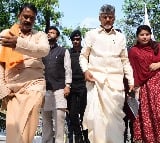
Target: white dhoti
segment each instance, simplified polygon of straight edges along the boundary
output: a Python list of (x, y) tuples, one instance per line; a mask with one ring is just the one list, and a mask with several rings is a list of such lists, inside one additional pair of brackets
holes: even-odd
[(101, 84), (96, 81), (95, 83), (87, 83), (87, 88), (88, 92), (87, 97), (87, 105), (84, 116), (83, 123), (84, 129), (88, 129), (88, 133), (89, 139), (91, 143), (124, 143), (124, 133), (125, 127), (123, 119), (125, 115), (123, 111), (124, 99), (125, 98), (124, 91), (120, 90), (120, 91), (112, 89), (106, 84)]

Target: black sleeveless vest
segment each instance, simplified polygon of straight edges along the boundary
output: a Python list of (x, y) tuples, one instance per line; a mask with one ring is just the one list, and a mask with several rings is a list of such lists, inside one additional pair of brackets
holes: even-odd
[(59, 89), (63, 89), (65, 86), (65, 76), (64, 59), (66, 49), (62, 47), (59, 47), (57, 44), (53, 47), (52, 47), (48, 55), (47, 56), (43, 58), (43, 62), (45, 66), (45, 71), (46, 85), (46, 89), (48, 90), (52, 90), (54, 91)]

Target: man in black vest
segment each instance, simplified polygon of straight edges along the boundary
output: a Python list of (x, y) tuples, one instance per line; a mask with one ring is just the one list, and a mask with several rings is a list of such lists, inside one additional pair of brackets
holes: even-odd
[(87, 96), (86, 83), (84, 78), (84, 74), (83, 74), (79, 64), (79, 56), (82, 48), (81, 43), (82, 38), (81, 37), (81, 32), (78, 30), (76, 30), (71, 33), (70, 38), (72, 42), (73, 48), (70, 49), (71, 62), (72, 72), (72, 79), (71, 90), (69, 95), (67, 98), (67, 102), (69, 113), (67, 117), (68, 117), (68, 121), (69, 139), (69, 143), (73, 143), (73, 136), (74, 134), (75, 143), (88, 143), (84, 141), (84, 137), (86, 139), (88, 139), (87, 134), (88, 134), (87, 131), (83, 131), (82, 123), (84, 111), (86, 106)]
[[(64, 132), (65, 116), (65, 112), (67, 107), (67, 103), (66, 98), (70, 92), (70, 86), (72, 79), (71, 61), (69, 51), (66, 49), (59, 46), (58, 47), (57, 41), (60, 34), (59, 30), (55, 27), (53, 26), (49, 28), (48, 34), (48, 38), (50, 45), (50, 51), (48, 55), (43, 59), (43, 62), (45, 66), (46, 89), (47, 91), (46, 93), (44, 107), (42, 113), (42, 120), (43, 124), (42, 131), (42, 143), (53, 143), (53, 136), (55, 136), (55, 142), (58, 143), (63, 143), (64, 141)], [(53, 128), (53, 122), (54, 120), (54, 125), (55, 133), (54, 135)]]

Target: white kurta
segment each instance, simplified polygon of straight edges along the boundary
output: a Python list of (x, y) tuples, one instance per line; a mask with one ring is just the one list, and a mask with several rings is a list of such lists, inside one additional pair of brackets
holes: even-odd
[(96, 83), (87, 83), (87, 88), (88, 92), (87, 96), (87, 105), (86, 110), (84, 116), (84, 120), (83, 122), (84, 128), (88, 129), (89, 133), (89, 138), (92, 143), (123, 143), (123, 136), (125, 127), (123, 119), (125, 115), (123, 112), (124, 97), (125, 98), (123, 81), (124, 73), (129, 82), (130, 85), (133, 85), (133, 73), (128, 58), (127, 50), (125, 46), (126, 42), (123, 34), (113, 30), (109, 33), (106, 33), (101, 27), (87, 32), (84, 41), (84, 47), (81, 52), (80, 59), (80, 64), (84, 73), (87, 69), (92, 73), (94, 78), (96, 79)]

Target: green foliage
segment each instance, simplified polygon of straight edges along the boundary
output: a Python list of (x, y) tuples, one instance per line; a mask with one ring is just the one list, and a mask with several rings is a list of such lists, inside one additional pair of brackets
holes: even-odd
[(82, 35), (83, 38), (85, 34), (89, 29), (83, 27), (82, 29), (80, 26), (76, 27), (75, 29), (71, 28), (64, 27), (62, 30), (62, 34), (61, 39), (63, 42), (60, 42), (64, 44), (61, 46), (63, 46), (67, 48), (71, 48), (70, 47), (66, 41), (64, 40), (66, 39), (70, 40), (70, 37), (71, 33), (73, 30), (78, 29), (81, 31)]
[[(60, 24), (60, 20), (63, 16), (63, 13), (58, 10), (59, 6), (59, 1), (57, 0), (1, 0), (0, 3), (0, 31), (2, 31), (4, 29), (8, 28), (14, 23), (17, 21), (17, 17), (19, 12), (19, 8), (23, 3), (27, 2), (35, 4), (35, 7), (36, 5), (38, 11), (37, 18), (35, 23), (34, 28), (38, 30), (42, 30), (46, 32), (47, 32), (49, 27), (52, 25), (53, 25), (57, 26), (60, 30), (62, 34), (61, 35), (61, 40), (60, 38), (61, 45), (64, 45), (65, 47), (69, 47), (67, 44), (67, 37), (69, 40), (69, 37), (70, 33), (74, 30), (71, 28), (63, 27), (61, 23)], [(85, 28), (76, 27), (81, 30), (83, 37), (87, 29)]]
[(13, 23), (17, 21), (17, 17), (19, 8), (23, 3), (28, 2), (35, 4), (38, 10), (37, 20), (36, 21), (35, 28), (39, 30), (43, 30), (47, 31), (49, 26), (54, 23), (57, 23), (58, 19), (60, 19), (63, 15), (55, 8), (59, 6), (58, 0), (13, 0), (15, 1), (7, 0), (2, 0), (0, 3), (0, 31), (3, 29), (10, 27)]
[(160, 9), (159, 0), (137, 0), (124, 0), (123, 11), (125, 15), (125, 17), (121, 22), (122, 28), (123, 26), (123, 31), (125, 32), (127, 40), (127, 45), (128, 47), (132, 46), (135, 42), (136, 36), (135, 38), (135, 33), (138, 26), (144, 24), (145, 4), (144, 6), (145, 2), (148, 12), (149, 19), (153, 32), (154, 35), (156, 40), (159, 41), (160, 39), (160, 28), (159, 30), (160, 25), (159, 21), (160, 17)]
[(17, 10), (19, 6), (17, 2), (18, 1), (13, 1), (15, 2), (8, 0), (4, 0), (0, 1), (0, 31), (5, 28), (11, 27), (9, 26), (12, 25), (17, 19), (16, 14), (17, 16), (18, 11)]
[[(69, 37), (72, 31), (75, 30), (75, 29), (65, 27), (64, 26), (63, 31), (62, 33), (66, 36)], [(83, 38), (85, 34), (89, 29), (85, 28), (86, 27), (81, 28), (79, 25), (76, 29), (77, 29), (81, 31), (82, 35)]]

